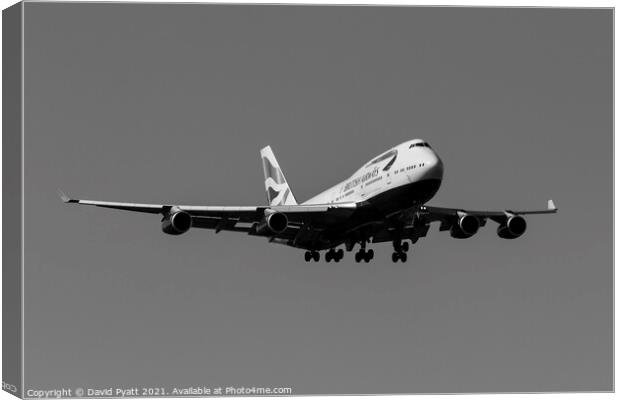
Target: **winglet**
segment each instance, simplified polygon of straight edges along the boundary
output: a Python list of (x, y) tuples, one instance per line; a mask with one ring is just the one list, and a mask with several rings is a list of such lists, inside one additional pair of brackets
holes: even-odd
[(550, 211), (557, 211), (557, 207), (555, 205), (553, 200), (551, 199), (548, 200), (547, 209)]
[(78, 201), (79, 200), (72, 199), (62, 191), (59, 189), (58, 188), (58, 193), (61, 199), (64, 203), (77, 203)]

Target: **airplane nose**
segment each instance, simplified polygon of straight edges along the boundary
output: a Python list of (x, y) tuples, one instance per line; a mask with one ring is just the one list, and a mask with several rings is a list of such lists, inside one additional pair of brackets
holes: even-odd
[(425, 179), (437, 179), (441, 180), (443, 177), (443, 172), (444, 168), (442, 160), (437, 156), (434, 153), (427, 163), (428, 167), (427, 173), (425, 175)]

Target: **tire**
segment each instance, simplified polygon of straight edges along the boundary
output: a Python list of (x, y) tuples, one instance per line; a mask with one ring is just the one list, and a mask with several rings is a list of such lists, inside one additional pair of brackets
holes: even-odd
[(355, 255), (355, 260), (358, 264), (361, 260), (361, 254), (360, 252), (356, 252)]
[(395, 264), (398, 261), (399, 257), (399, 253), (393, 252), (392, 255), (392, 260)]
[(369, 249), (366, 254), (367, 254), (366, 257), (368, 257), (369, 260), (372, 260), (374, 257), (374, 251), (373, 249)]
[(406, 252), (409, 251), (409, 244), (408, 242), (404, 242), (401, 247), (402, 247), (402, 251)]
[(402, 243), (398, 240), (399, 241), (395, 240), (393, 243), (394, 252), (399, 252), (401, 251)]
[(400, 258), (401, 262), (405, 263), (407, 260), (407, 254), (403, 252), (403, 253), (400, 254)]
[(332, 255), (330, 251), (326, 252), (324, 257), (326, 262), (330, 263), (332, 259)]
[(313, 260), (316, 262), (318, 262), (320, 258), (320, 256), (319, 252), (315, 252), (317, 251), (313, 252)]
[(308, 251), (306, 251), (304, 255), (304, 258), (306, 262), (309, 262), (311, 260), (312, 256), (310, 252)]
[(344, 250), (342, 249), (338, 249), (336, 253), (337, 253), (338, 259), (339, 260), (343, 258), (344, 256)]

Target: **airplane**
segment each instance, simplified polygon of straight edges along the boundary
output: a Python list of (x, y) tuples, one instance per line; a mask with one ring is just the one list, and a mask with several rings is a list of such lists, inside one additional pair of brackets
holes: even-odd
[(475, 211), (456, 208), (435, 207), (425, 204), (436, 195), (442, 182), (444, 170), (443, 162), (427, 142), (419, 138), (402, 143), (371, 159), (348, 178), (304, 202), (298, 203), (270, 146), (264, 147), (260, 152), (264, 174), (268, 205), (254, 206), (202, 206), (163, 204), (142, 204), (73, 199), (60, 192), (63, 202), (162, 215), (162, 231), (171, 235), (180, 235), (192, 228), (212, 229), (217, 233), (224, 231), (244, 232), (250, 235), (266, 237), (271, 242), (306, 250), (304, 256), (305, 262), (320, 261), (320, 251), (325, 250), (324, 260), (338, 262), (344, 257), (344, 250), (351, 253), (357, 243), (359, 248), (354, 257), (356, 262), (370, 262), (374, 257), (374, 250), (367, 247), (369, 243), (391, 242), (393, 246), (392, 262), (406, 262), (410, 241), (413, 246), (421, 237), (426, 236), (432, 222), (439, 222), (439, 231), (448, 231), (453, 238), (463, 239), (472, 237), (489, 220), (498, 224), (497, 235), (504, 239), (516, 239), (524, 233), (527, 225), (523, 216), (530, 214), (548, 214), (558, 212), (553, 200), (548, 200), (547, 209), (523, 211), (508, 210), (496, 211)]

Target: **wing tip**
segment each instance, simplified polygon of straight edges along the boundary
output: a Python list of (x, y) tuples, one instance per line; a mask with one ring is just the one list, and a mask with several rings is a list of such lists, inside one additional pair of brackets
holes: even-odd
[(549, 199), (547, 203), (547, 209), (550, 211), (556, 211), (558, 210), (553, 200), (551, 199)]
[(78, 200), (70, 198), (68, 195), (61, 190), (59, 189), (57, 189), (58, 194), (61, 199), (63, 202), (64, 203), (77, 203), (78, 201)]

